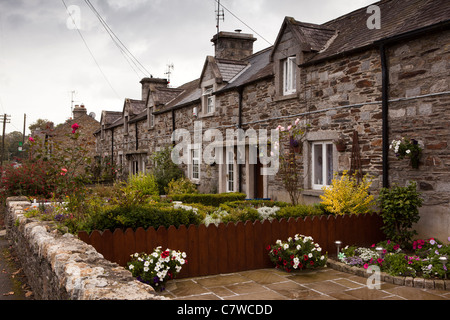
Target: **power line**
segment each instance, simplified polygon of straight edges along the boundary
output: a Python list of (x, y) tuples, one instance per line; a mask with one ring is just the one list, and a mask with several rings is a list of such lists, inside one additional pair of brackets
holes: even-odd
[(221, 4), (219, 0), (215, 0), (216, 3), (228, 12), (234, 17), (242, 23), (248, 28), (251, 30), (262, 39), (268, 43), (268, 44), (272, 46), (273, 44), (266, 39), (255, 30), (252, 28), (246, 23), (238, 17), (232, 12), (222, 4)]
[(137, 73), (136, 71), (130, 63), (133, 63), (136, 68), (146, 76), (151, 76), (150, 72), (142, 65), (139, 61), (128, 49), (112, 30), (105, 20), (102, 17), (89, 0), (85, 0), (85, 2), (89, 7), (94, 14), (96, 15), (100, 22), (115, 44), (118, 47), (122, 54), (130, 65), (133, 70)]
[[(118, 98), (120, 99), (120, 97), (115, 90), (106, 76), (100, 66), (92, 52), (89, 47), (87, 43), (75, 21), (72, 15), (72, 14), (69, 13), (69, 15), (72, 20), (77, 31), (86, 47), (99, 70), (110, 87), (117, 97)], [(65, 7), (67, 11), (68, 12), (69, 12), (68, 8), (64, 0), (61, 0)]]

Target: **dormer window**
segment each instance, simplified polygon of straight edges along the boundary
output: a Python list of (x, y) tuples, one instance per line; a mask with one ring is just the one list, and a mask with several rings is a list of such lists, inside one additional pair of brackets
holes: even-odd
[(205, 110), (204, 113), (209, 114), (214, 113), (215, 109), (215, 98), (213, 94), (213, 87), (212, 86), (204, 88), (203, 96), (204, 110)]
[(285, 95), (294, 94), (296, 91), (296, 70), (297, 72), (296, 58), (294, 55), (293, 57), (289, 57), (284, 60), (283, 61), (282, 66), (283, 64), (283, 94)]

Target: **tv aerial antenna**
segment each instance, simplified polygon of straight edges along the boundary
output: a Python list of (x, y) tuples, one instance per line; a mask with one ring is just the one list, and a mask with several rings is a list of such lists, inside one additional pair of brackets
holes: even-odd
[(73, 90), (71, 92), (70, 90), (71, 98), (71, 112), (73, 112), (74, 106), (74, 102), (77, 102), (74, 99), (74, 97), (77, 93), (77, 91)]
[(166, 65), (167, 69), (165, 70), (167, 70), (164, 74), (168, 75), (167, 76), (167, 80), (170, 85), (170, 77), (174, 68), (174, 64), (172, 63), (170, 63)]
[(217, 34), (219, 34), (220, 28), (220, 21), (224, 21), (224, 10), (225, 9), (221, 8), (220, 0), (216, 0), (217, 4), (216, 17), (216, 22)]

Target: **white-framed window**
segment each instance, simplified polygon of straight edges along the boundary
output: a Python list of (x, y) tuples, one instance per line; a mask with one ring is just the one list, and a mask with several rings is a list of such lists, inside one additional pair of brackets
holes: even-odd
[(214, 112), (215, 110), (215, 98), (213, 94), (213, 87), (211, 86), (205, 88), (203, 93), (204, 109), (206, 113), (206, 114), (210, 114)]
[(292, 94), (296, 92), (296, 74), (297, 68), (296, 61), (296, 57), (288, 57), (287, 59), (283, 60), (283, 94), (285, 95)]
[(191, 149), (191, 174), (191, 179), (197, 180), (200, 179), (200, 153), (198, 148), (195, 148)]
[(331, 185), (332, 180), (333, 176), (333, 145), (332, 141), (323, 141), (319, 142), (313, 142), (311, 150), (311, 165), (312, 189), (320, 190), (322, 187)]
[(148, 114), (148, 118), (149, 128), (153, 128), (155, 124), (155, 117), (153, 113), (153, 107), (150, 107), (149, 110)]
[(226, 178), (227, 188), (227, 192), (234, 192), (234, 174), (235, 170), (234, 163), (234, 152), (231, 151), (227, 153), (227, 160), (226, 165), (227, 171), (226, 169), (226, 174), (227, 180)]

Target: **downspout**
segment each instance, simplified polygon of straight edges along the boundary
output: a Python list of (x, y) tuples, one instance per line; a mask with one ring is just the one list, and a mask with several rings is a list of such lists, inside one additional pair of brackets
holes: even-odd
[[(172, 134), (175, 132), (176, 128), (175, 113), (175, 109), (172, 109)], [(175, 141), (172, 141), (173, 146), (175, 146)]]
[(135, 142), (136, 144), (135, 149), (137, 152), (138, 148), (138, 125), (136, 120), (135, 125)]
[[(242, 129), (242, 110), (243, 92), (243, 88), (244, 87), (240, 86), (238, 88), (238, 129)], [(242, 164), (238, 163), (237, 166), (238, 164), (238, 192), (241, 193), (242, 191)]]
[(111, 128), (111, 164), (115, 163), (114, 162), (114, 128)]
[(382, 172), (383, 186), (385, 188), (389, 188), (389, 173), (388, 175), (389, 167), (388, 159), (389, 145), (389, 137), (388, 116), (388, 112), (389, 108), (388, 104), (389, 98), (389, 73), (388, 69), (385, 44), (381, 43), (379, 48), (380, 52), (381, 65), (382, 71), (382, 166), (383, 174)]

